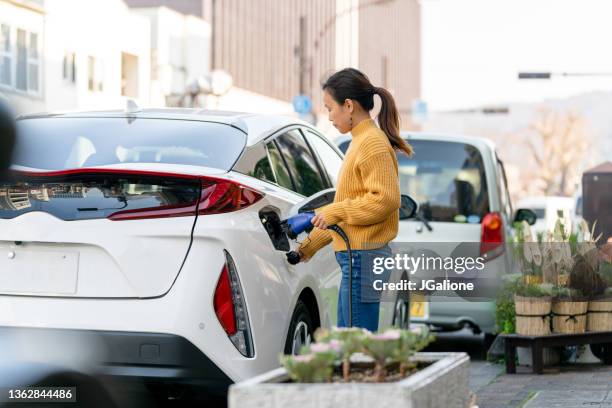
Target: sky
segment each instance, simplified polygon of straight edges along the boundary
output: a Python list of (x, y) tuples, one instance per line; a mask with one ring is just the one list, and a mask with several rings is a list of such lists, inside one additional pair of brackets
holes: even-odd
[[(430, 110), (448, 110), (520, 102), (536, 102), (552, 98), (563, 98), (591, 91), (612, 90), (612, 0), (421, 0), (422, 9), (422, 99), (426, 101)], [(573, 72), (587, 73), (604, 72), (611, 75), (599, 77), (567, 77), (555, 76), (550, 80), (517, 80), (517, 73), (524, 71)]]

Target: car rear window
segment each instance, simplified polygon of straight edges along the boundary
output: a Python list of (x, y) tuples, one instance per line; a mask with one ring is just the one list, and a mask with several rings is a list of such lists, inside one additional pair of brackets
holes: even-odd
[(182, 211), (195, 214), (195, 204), (199, 197), (201, 189), (199, 183), (192, 179), (184, 179), (165, 176), (153, 176), (137, 174), (126, 174), (82, 173), (78, 172), (73, 174), (50, 176), (32, 176), (17, 174), (0, 178), (0, 219), (11, 219), (30, 212), (44, 212), (66, 221), (98, 219), (130, 211), (146, 209), (150, 210), (171, 209), (176, 213)]
[(456, 142), (419, 140), (409, 140), (415, 151), (414, 157), (410, 158), (402, 154), (398, 154), (400, 177), (400, 185), (402, 194), (408, 194), (419, 203), (420, 212), (427, 220), (446, 222), (462, 222), (479, 223), (489, 210), (488, 192), (482, 156), (477, 148), (471, 145)]
[(210, 167), (229, 171), (246, 145), (246, 136), (242, 131), (225, 124), (196, 121), (140, 118), (63, 118), (47, 118), (25, 119), (18, 122), (19, 132), (13, 160), (13, 165), (42, 170), (59, 170), (128, 163), (159, 163), (192, 165)]

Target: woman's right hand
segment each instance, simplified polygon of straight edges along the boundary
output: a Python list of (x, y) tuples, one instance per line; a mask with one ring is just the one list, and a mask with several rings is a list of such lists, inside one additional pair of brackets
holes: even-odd
[(316, 227), (323, 230), (327, 229), (328, 225), (325, 220), (322, 214), (316, 214), (312, 219), (311, 223)]

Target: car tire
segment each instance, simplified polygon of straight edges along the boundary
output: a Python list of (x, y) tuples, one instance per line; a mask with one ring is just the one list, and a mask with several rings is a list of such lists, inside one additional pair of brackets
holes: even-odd
[(285, 345), (284, 353), (287, 355), (298, 354), (301, 347), (308, 345), (312, 342), (315, 329), (313, 325), (309, 310), (301, 300), (298, 300), (291, 319)]

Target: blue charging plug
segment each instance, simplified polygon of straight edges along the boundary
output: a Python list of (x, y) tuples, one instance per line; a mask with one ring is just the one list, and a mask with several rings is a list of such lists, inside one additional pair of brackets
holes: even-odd
[(294, 239), (301, 233), (305, 231), (309, 232), (313, 228), (312, 221), (316, 213), (312, 212), (304, 212), (289, 218), (285, 221), (286, 229), (286, 233), (289, 238)]

